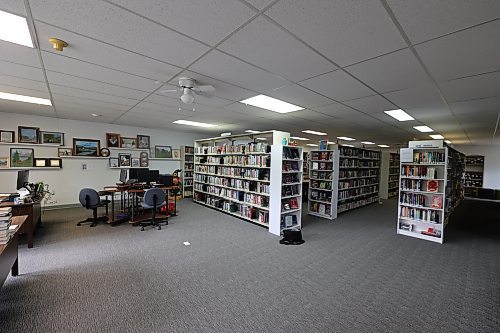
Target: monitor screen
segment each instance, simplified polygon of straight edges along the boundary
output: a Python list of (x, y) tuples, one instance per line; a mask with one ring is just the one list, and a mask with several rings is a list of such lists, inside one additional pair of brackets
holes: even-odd
[[(150, 171), (146, 168), (138, 168), (137, 171), (137, 176), (135, 179), (140, 183), (147, 183), (148, 181), (148, 171)], [(132, 168), (131, 171), (133, 170)]]
[(146, 170), (148, 169), (136, 168), (130, 168), (129, 171), (129, 181), (130, 179), (134, 179), (138, 180), (139, 178), (139, 174), (141, 171), (142, 170)]
[(127, 171), (126, 169), (122, 169), (121, 171), (120, 169), (120, 175), (119, 180), (121, 183), (125, 183), (127, 180)]
[(17, 184), (16, 189), (18, 190), (24, 187), (29, 181), (29, 170), (20, 170), (18, 171), (17, 180)]
[(159, 180), (159, 170), (148, 170), (147, 183), (157, 183)]
[(173, 176), (169, 174), (159, 175), (159, 183), (165, 186), (173, 186)]

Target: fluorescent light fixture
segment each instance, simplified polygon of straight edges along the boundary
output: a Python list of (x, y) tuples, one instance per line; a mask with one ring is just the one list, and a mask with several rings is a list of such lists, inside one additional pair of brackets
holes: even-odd
[(221, 137), (228, 136), (229, 136), (233, 133), (229, 132), (224, 132), (226, 133), (221, 133), (220, 135)]
[(310, 139), (302, 137), (297, 137), (293, 136), (293, 138), (291, 135), (290, 139), (294, 140), (305, 141), (309, 141)]
[(433, 134), (435, 135), (430, 135), (431, 138), (436, 139), (444, 139), (444, 137), (442, 135), (438, 134)]
[(260, 131), (252, 130), (245, 130), (246, 133), (254, 133), (252, 134), (256, 133), (260, 133)]
[(184, 120), (177, 120), (172, 123), (176, 124), (179, 124), (191, 126), (201, 127), (208, 128), (212, 127), (216, 127), (217, 125), (206, 123), (192, 121)]
[(327, 144), (336, 144), (336, 142), (327, 141)]
[(304, 133), (318, 135), (323, 136), (328, 134), (326, 133), (317, 131), (309, 130), (303, 130), (302, 132)]
[(240, 103), (251, 105), (257, 107), (276, 112), (281, 113), (287, 113), (302, 110), (305, 108), (298, 106), (264, 95), (258, 95), (253, 97), (240, 101)]
[(102, 115), (94, 113), (90, 114), (94, 117), (101, 117)]
[(352, 145), (348, 144), (344, 144), (341, 146), (348, 147), (355, 147)]
[(256, 138), (256, 140), (267, 141), (267, 138), (263, 137), (260, 137)]
[(363, 141), (360, 143), (368, 145), (372, 145), (376, 143), (368, 141), (367, 141)]
[(401, 122), (403, 121), (407, 121), (414, 120), (414, 118), (404, 111), (400, 109), (397, 109), (393, 110), (385, 111), (383, 112)]
[(433, 132), (434, 130), (427, 126), (414, 126), (413, 128), (421, 132), (425, 133), (429, 132)]
[(381, 144), (382, 145), (378, 145), (378, 147), (385, 148), (389, 148), (390, 146), (389, 145)]
[(355, 139), (353, 138), (342, 136), (336, 138), (338, 139), (348, 141), (355, 141)]
[(46, 105), (51, 105), (51, 101), (48, 99), (33, 97), (8, 93), (0, 92), (0, 99), (10, 100), (35, 104)]
[(26, 19), (26, 18), (17, 15), (11, 14), (0, 10), (0, 39), (5, 41), (33, 48), (33, 44)]
[(305, 145), (313, 147), (318, 147), (318, 145), (316, 144), (309, 143)]
[(453, 143), (449, 140), (445, 140), (445, 143), (449, 144)]

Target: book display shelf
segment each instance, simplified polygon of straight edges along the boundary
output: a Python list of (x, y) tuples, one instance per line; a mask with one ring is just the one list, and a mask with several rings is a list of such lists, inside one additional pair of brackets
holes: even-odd
[(379, 197), (380, 162), (381, 156), (381, 152), (362, 148), (340, 146), (338, 181), (338, 205), (337, 212), (340, 213), (379, 201)]
[(310, 152), (309, 169), (309, 182), (308, 205), (308, 214), (332, 220), (337, 217), (338, 173), (339, 175), (339, 150), (315, 150)]
[(430, 140), (426, 141), (411, 141), (408, 148), (401, 149), (400, 178), (399, 200), (397, 233), (443, 244), (444, 238), (444, 230), (450, 215), (463, 198), (463, 174), (465, 165), (464, 155), (450, 147), (445, 146), (442, 140)]
[(381, 199), (388, 199), (392, 197), (397, 196), (399, 192), (399, 180), (400, 168), (399, 153), (385, 151), (381, 153), (380, 183), (380, 191), (379, 195)]
[(193, 200), (198, 203), (240, 218), (267, 228), (273, 234), (280, 235), (282, 228), (282, 224), (300, 226), (302, 171), (302, 148), (283, 146), (282, 142), (288, 142), (289, 133), (277, 131), (258, 132), (258, 137), (268, 137), (267, 142), (257, 142), (252, 134), (246, 134), (204, 139), (195, 141), (194, 152), (194, 171)]
[(182, 189), (183, 197), (192, 197), (193, 195), (194, 168), (194, 146), (181, 146), (181, 158), (182, 180)]
[(309, 179), (309, 160), (310, 152), (304, 152), (302, 153), (303, 167), (303, 181), (308, 181)]
[(466, 156), (465, 171), (465, 185), (464, 183), (465, 191), (465, 195), (467, 196), (478, 197), (478, 189), (483, 187), (484, 161), (484, 156), (478, 155), (472, 155)]

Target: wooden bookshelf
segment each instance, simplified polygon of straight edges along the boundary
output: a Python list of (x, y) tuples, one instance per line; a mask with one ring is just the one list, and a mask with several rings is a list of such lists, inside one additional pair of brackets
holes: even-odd
[(337, 217), (338, 174), (339, 162), (339, 150), (314, 150), (310, 152), (309, 167), (309, 180), (308, 203), (308, 214), (332, 220)]

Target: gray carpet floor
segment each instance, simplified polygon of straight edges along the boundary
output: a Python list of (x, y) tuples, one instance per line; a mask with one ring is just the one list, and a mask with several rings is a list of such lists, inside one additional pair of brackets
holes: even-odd
[(20, 247), (20, 277), (8, 278), (0, 293), (0, 332), (496, 332), (500, 332), (500, 246), (498, 206), (481, 207), (481, 216), (471, 213), (479, 207), (472, 202), (459, 209), (457, 221), (446, 229), (445, 245), (441, 245), (395, 234), (397, 203), (393, 200), (342, 214), (334, 223), (304, 215), (304, 244), (299, 246), (280, 245), (277, 238), (260, 227), (184, 200), (179, 203), (180, 214), (165, 229), (140, 232), (138, 228), (125, 224), (113, 227), (107, 225), (76, 227), (75, 222), (90, 213), (82, 209), (49, 211), (44, 214), (44, 227), (38, 231), (34, 248)]

